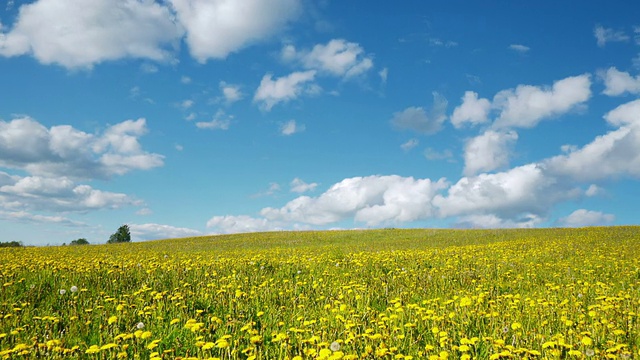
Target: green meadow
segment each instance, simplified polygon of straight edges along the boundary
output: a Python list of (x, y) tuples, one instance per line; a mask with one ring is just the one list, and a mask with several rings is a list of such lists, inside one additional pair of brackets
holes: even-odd
[(0, 248), (0, 359), (63, 358), (94, 359), (581, 359), (640, 359), (640, 227), (602, 227), (578, 229), (463, 230), (401, 229), (254, 233), (102, 245)]

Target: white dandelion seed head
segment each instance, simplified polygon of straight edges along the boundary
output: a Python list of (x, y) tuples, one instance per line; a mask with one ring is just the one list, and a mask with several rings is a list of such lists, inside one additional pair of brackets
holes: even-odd
[(64, 289), (60, 289), (59, 292), (60, 295), (64, 295), (66, 292), (66, 290)]
[(78, 287), (76, 286), (72, 286), (70, 289), (71, 292), (74, 293), (78, 291)]
[(336, 351), (340, 350), (340, 343), (339, 343), (336, 341), (335, 341), (330, 344), (330, 350), (335, 352)]
[(589, 357), (593, 356), (595, 355), (595, 351), (592, 349), (588, 349), (585, 351), (585, 355)]
[(140, 322), (136, 324), (136, 328), (140, 330), (144, 328), (144, 326), (145, 326), (143, 322)]

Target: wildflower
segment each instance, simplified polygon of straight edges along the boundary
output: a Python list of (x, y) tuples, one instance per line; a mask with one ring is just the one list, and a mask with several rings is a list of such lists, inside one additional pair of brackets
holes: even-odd
[(143, 322), (139, 322), (136, 324), (136, 328), (139, 330), (143, 329), (145, 326)]
[(585, 351), (585, 355), (588, 357), (594, 356), (595, 355), (595, 351), (592, 349), (586, 349)]
[(78, 287), (74, 285), (74, 286), (71, 287), (70, 290), (72, 293), (76, 293), (78, 291)]
[(60, 289), (59, 292), (60, 295), (64, 295), (66, 292), (66, 290), (64, 289)]

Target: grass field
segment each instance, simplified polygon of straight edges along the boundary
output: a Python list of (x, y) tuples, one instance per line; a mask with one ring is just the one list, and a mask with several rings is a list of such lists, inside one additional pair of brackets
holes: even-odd
[(580, 229), (485, 230), (383, 230), (315, 232), (279, 232), (180, 239), (127, 244), (0, 249), (0, 358), (75, 358), (98, 359), (121, 358), (160, 359), (186, 358), (251, 359), (570, 359), (640, 359), (640, 227), (605, 227)]

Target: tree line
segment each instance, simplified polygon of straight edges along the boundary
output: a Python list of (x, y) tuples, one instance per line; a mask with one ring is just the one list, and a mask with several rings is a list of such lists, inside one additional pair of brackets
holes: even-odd
[[(107, 242), (108, 244), (119, 243), (124, 243), (131, 242), (131, 236), (129, 228), (127, 224), (120, 226), (116, 232), (112, 234)], [(5, 247), (23, 247), (22, 242), (14, 241), (9, 242), (0, 242), (0, 248)], [(85, 238), (81, 238), (71, 241), (69, 245), (87, 245), (91, 243)], [(62, 244), (66, 246), (66, 243)]]

